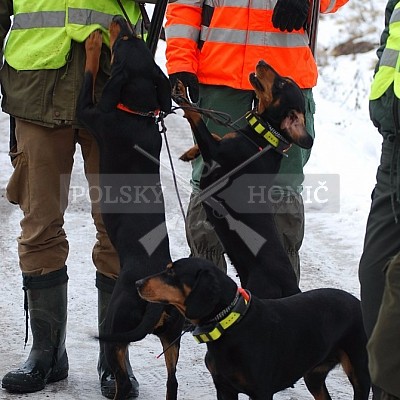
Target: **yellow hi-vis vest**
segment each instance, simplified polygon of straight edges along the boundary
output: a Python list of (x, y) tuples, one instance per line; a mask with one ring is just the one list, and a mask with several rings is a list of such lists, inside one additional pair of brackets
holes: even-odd
[[(13, 0), (14, 14), (13, 24), (4, 51), (4, 56), (8, 64), (16, 70), (26, 70), (57, 69), (66, 64), (72, 41), (83, 42), (93, 31), (100, 29), (103, 33), (103, 41), (109, 46), (109, 35), (108, 28), (113, 16), (123, 13), (116, 0), (39, 0), (35, 1)], [(137, 3), (131, 0), (122, 0), (123, 5), (133, 24), (137, 23), (140, 13)]]
[(394, 83), (394, 92), (396, 97), (400, 98), (400, 0), (396, 5), (391, 16), (389, 23), (389, 35), (387, 39), (386, 45), (379, 61), (379, 68), (374, 77), (371, 87), (370, 100), (376, 100), (382, 96), (392, 83)]

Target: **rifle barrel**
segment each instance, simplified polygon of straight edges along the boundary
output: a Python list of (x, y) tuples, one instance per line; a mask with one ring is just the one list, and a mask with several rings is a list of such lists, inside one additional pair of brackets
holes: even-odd
[(154, 58), (157, 47), (158, 41), (160, 37), (161, 32), (165, 13), (168, 2), (168, 0), (157, 0), (154, 9), (152, 17), (149, 31), (147, 39), (147, 44)]

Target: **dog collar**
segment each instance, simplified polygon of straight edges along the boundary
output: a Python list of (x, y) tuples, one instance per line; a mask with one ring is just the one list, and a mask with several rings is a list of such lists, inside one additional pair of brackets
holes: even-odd
[(118, 103), (117, 105), (117, 109), (133, 114), (142, 116), (147, 117), (155, 118), (160, 114), (160, 110), (159, 109), (152, 111), (145, 112), (137, 111), (131, 109), (125, 105), (121, 103)]
[(252, 111), (250, 111), (245, 114), (245, 117), (249, 125), (256, 133), (260, 135), (270, 144), (277, 150), (281, 152), (285, 152), (290, 146), (287, 140), (275, 129), (266, 121), (263, 121), (257, 114)]
[(250, 292), (242, 288), (238, 288), (236, 295), (232, 303), (227, 308), (220, 312), (217, 316), (207, 323), (205, 325), (197, 326), (196, 327), (192, 334), (198, 343), (205, 343), (217, 340), (222, 336), (225, 331), (233, 325), (241, 320), (247, 312), (251, 301), (251, 296)]

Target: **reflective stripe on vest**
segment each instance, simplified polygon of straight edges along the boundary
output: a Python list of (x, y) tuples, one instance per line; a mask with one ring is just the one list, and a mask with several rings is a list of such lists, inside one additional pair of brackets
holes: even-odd
[(334, 8), (336, 4), (336, 1), (335, 0), (331, 0), (328, 4), (326, 9), (322, 12), (325, 13), (330, 13)]
[(75, 25), (86, 26), (96, 24), (101, 26), (107, 30), (111, 22), (113, 16), (108, 13), (105, 13), (89, 9), (68, 8), (68, 23), (67, 28), (70, 24)]
[[(116, 1), (112, 0), (106, 1), (93, 0), (93, 3), (89, 2), (86, 0), (69, 0), (68, 3), (69, 6), (67, 10), (67, 23), (66, 27), (68, 36), (73, 40), (79, 42), (83, 42), (94, 30), (99, 29), (103, 31), (103, 42), (109, 47), (109, 36), (108, 29), (113, 16), (117, 14), (122, 14), (121, 9)], [(140, 15), (139, 9), (135, 1), (129, 0), (122, 0), (123, 6), (127, 13), (130, 17), (132, 24), (136, 24)], [(89, 3), (91, 8), (87, 8)]]
[(175, 38), (184, 38), (195, 41), (196, 42), (199, 40), (200, 36), (200, 30), (197, 28), (192, 26), (181, 24), (175, 24), (177, 25), (173, 25), (166, 27), (165, 31), (168, 39)]
[[(205, 0), (204, 4), (213, 6), (218, 7), (238, 7), (249, 8), (249, 0)], [(268, 9), (273, 10), (278, 0), (252, 0), (250, 6), (254, 9)], [(321, 13), (329, 13), (336, 9), (338, 5), (336, 0), (325, 0), (321, 2)], [(179, 4), (185, 4), (194, 5), (203, 3), (196, 0), (179, 0)], [(339, 2), (341, 7), (344, 2)]]
[(218, 28), (211, 28), (207, 27), (206, 29), (202, 29), (200, 37), (201, 40), (207, 40), (207, 42), (222, 42), (232, 44), (242, 44), (271, 47), (303, 47), (308, 45), (308, 36), (304, 33), (294, 33), (290, 35), (282, 33), (255, 31), (237, 30)]
[(22, 29), (42, 28), (47, 27), (64, 27), (65, 23), (65, 11), (42, 11), (44, 12), (24, 13), (15, 15), (12, 28), (13, 30)]
[(394, 84), (394, 92), (396, 97), (400, 98), (400, 17), (400, 1), (396, 5), (389, 22), (389, 35), (383, 52), (379, 61), (379, 68), (374, 77), (371, 87), (370, 100), (374, 100), (380, 98), (386, 91), (393, 82)]
[[(93, 0), (94, 5), (92, 8), (91, 1), (75, 0), (50, 2), (43, 0), (35, 2), (27, 2), (23, 0), (14, 0), (14, 21), (5, 48), (4, 55), (7, 63), (17, 70), (57, 69), (66, 64), (71, 45), (71, 39), (82, 43), (95, 29), (100, 29), (103, 33), (103, 42), (109, 45), (109, 37), (108, 28), (113, 16), (122, 13), (116, 1), (99, 1)], [(122, 0), (128, 13), (132, 17), (131, 22), (136, 23), (140, 14), (139, 8), (133, 0)], [(85, 4), (82, 8), (76, 7)], [(34, 11), (39, 9), (42, 11)]]
[(197, 28), (187, 25), (180, 24), (167, 27), (166, 32), (168, 39), (175, 38), (183, 38), (195, 41), (201, 40), (209, 42), (214, 42), (231, 44), (252, 45), (271, 47), (306, 47), (308, 44), (308, 37), (306, 33), (299, 33), (297, 32), (290, 34), (275, 32), (253, 31), (229, 29), (223, 28), (213, 28), (202, 26), (201, 33)]

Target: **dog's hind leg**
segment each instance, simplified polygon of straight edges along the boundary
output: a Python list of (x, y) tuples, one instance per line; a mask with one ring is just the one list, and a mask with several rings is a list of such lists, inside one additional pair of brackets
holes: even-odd
[(328, 359), (307, 373), (304, 377), (305, 384), (315, 400), (332, 400), (327, 389), (325, 382), (327, 376), (330, 371), (338, 364), (338, 359)]
[(365, 350), (365, 346), (353, 346), (348, 353), (344, 351), (340, 354), (340, 362), (354, 390), (354, 400), (368, 400), (371, 384), (370, 376), (368, 368), (368, 357)]
[[(229, 386), (224, 385), (217, 381), (216, 381), (213, 376), (214, 382), (214, 384), (216, 388), (217, 394), (217, 400), (238, 400), (238, 392)], [(249, 397), (249, 400), (253, 400), (254, 399)], [(270, 399), (265, 399), (268, 400)]]

